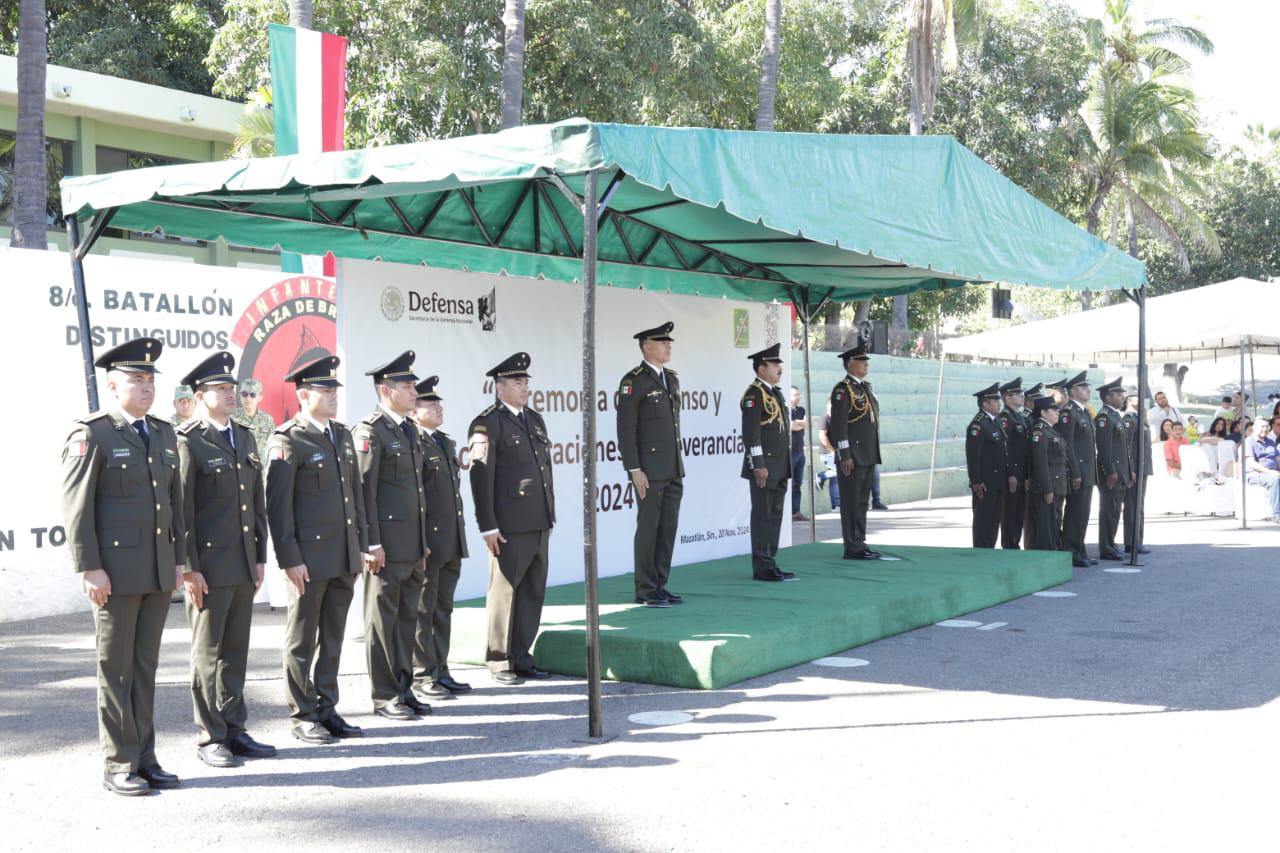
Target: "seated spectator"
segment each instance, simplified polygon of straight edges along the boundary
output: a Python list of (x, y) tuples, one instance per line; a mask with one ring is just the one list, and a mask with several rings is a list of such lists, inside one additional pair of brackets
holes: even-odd
[(1227, 438), (1228, 421), (1222, 417), (1216, 417), (1210, 426), (1208, 432), (1200, 434), (1199, 443), (1213, 470), (1220, 476), (1230, 476), (1231, 466), (1234, 459), (1234, 443)]
[(1246, 439), (1244, 447), (1245, 456), (1243, 467), (1247, 482), (1251, 485), (1263, 486), (1267, 492), (1271, 510), (1268, 520), (1275, 522), (1280, 521), (1280, 454), (1273, 432), (1274, 423), (1260, 419), (1256, 424), (1254, 434)]
[(1227, 437), (1238, 446), (1242, 445), (1245, 437), (1247, 437), (1252, 428), (1252, 421), (1245, 417), (1243, 427), (1238, 419), (1233, 420), (1229, 423)]
[(1221, 418), (1229, 422), (1236, 418), (1232, 405), (1232, 397), (1228, 395), (1222, 397), (1220, 407), (1214, 414), (1215, 419)]
[(1226, 418), (1219, 416), (1214, 419), (1209, 428), (1208, 432), (1200, 436), (1200, 442), (1203, 444), (1217, 444), (1227, 438), (1228, 426), (1228, 422)]
[(1162, 443), (1166, 441), (1171, 437), (1172, 429), (1176, 422), (1170, 419), (1166, 419), (1160, 423), (1157, 442), (1158, 441)]
[(1193, 415), (1188, 415), (1185, 431), (1186, 438), (1190, 444), (1197, 444), (1200, 437), (1199, 424), (1198, 419)]
[(1182, 467), (1179, 447), (1189, 444), (1183, 433), (1184, 429), (1182, 424), (1165, 421), (1162, 425), (1162, 433), (1165, 425), (1169, 425), (1169, 436), (1164, 443), (1164, 455), (1170, 477), (1180, 477)]

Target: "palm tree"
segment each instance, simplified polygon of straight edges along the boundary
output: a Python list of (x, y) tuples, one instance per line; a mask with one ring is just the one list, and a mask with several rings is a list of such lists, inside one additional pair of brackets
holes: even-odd
[(274, 114), (272, 108), (272, 94), (269, 87), (264, 86), (259, 88), (248, 104), (238, 120), (235, 137), (226, 155), (228, 159), (240, 159), (275, 156), (275, 133)]
[(311, 29), (313, 25), (313, 0), (289, 0), (289, 22), (291, 26), (300, 28)]
[(47, 50), (45, 0), (21, 0), (19, 15), (18, 76), (18, 117), (14, 156), (14, 213), (11, 246), (47, 250), (47, 166), (44, 128)]
[(525, 44), (525, 0), (506, 0), (503, 18), (505, 27), (504, 56), (501, 77), (501, 129), (519, 126), (522, 122), (523, 69)]
[(781, 22), (782, 4), (781, 0), (765, 0), (765, 13), (762, 66), (761, 70), (756, 131), (773, 131), (775, 122), (775, 103), (777, 90), (781, 35)]

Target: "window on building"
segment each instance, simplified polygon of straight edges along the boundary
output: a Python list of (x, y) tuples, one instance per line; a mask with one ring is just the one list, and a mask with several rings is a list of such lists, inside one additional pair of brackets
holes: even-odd
[[(71, 171), (71, 141), (46, 139), (47, 159), (46, 208), (49, 227), (58, 231), (64, 227), (61, 206), (59, 180)], [(0, 131), (0, 224), (11, 227), (13, 214), (14, 194), (14, 158), (16, 138), (12, 132)]]

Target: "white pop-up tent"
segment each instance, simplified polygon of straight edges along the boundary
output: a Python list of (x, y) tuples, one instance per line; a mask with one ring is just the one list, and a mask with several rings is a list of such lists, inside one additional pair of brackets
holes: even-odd
[[(1263, 352), (1280, 354), (1280, 283), (1241, 278), (1146, 299), (1146, 351), (1148, 362), (1186, 362), (1238, 355), (1240, 359), (1240, 388), (1245, 388), (1246, 356)], [(939, 391), (947, 355), (964, 355), (991, 360), (1038, 361), (1075, 365), (1105, 363), (1137, 364), (1140, 348), (1138, 303), (1126, 302), (1093, 310), (944, 341), (939, 378)], [(1241, 477), (1241, 522), (1247, 526), (1244, 510), (1245, 485)], [(936, 448), (938, 428), (935, 421), (934, 442)], [(933, 475), (931, 467), (930, 495)]]

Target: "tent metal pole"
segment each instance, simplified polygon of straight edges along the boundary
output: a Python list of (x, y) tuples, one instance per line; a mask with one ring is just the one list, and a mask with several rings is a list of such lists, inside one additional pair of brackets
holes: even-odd
[(73, 281), (77, 304), (77, 313), (81, 351), (89, 411), (94, 412), (99, 410), (99, 400), (89, 320), (89, 309), (86, 292), (83, 267), (83, 255), (91, 248), (92, 242), (88, 242), (82, 252), (80, 244), (78, 216), (72, 215), (66, 218), (68, 233), (68, 252), (71, 261)]
[[(1256, 376), (1254, 366), (1254, 355), (1252, 341), (1247, 340), (1248, 350), (1250, 383), (1252, 402), (1251, 408), (1253, 412), (1253, 416), (1256, 421), (1257, 415), (1258, 400), (1256, 388)], [(1242, 412), (1244, 408), (1244, 402), (1242, 396)]]
[(1240, 422), (1241, 438), (1239, 449), (1240, 459), (1240, 470), (1239, 474), (1241, 489), (1240, 511), (1241, 529), (1247, 529), (1247, 472), (1245, 423), (1246, 413), (1244, 400), (1245, 374), (1245, 357), (1246, 347), (1245, 336), (1241, 335), (1239, 344), (1240, 378), (1239, 392), (1241, 397)]
[(1139, 547), (1143, 540), (1143, 532), (1145, 524), (1145, 499), (1146, 469), (1145, 458), (1151, 444), (1145, 432), (1148, 385), (1147, 380), (1146, 335), (1146, 302), (1147, 290), (1145, 284), (1132, 295), (1138, 307), (1138, 406), (1136, 430), (1138, 437), (1137, 446), (1139, 451), (1135, 461), (1137, 506), (1134, 515), (1134, 535), (1129, 560), (1131, 566), (1138, 566)]
[(816, 495), (815, 478), (817, 473), (813, 453), (813, 427), (814, 419), (811, 387), (810, 364), (810, 345), (809, 336), (811, 320), (807, 290), (801, 312), (803, 328), (804, 395), (806, 414), (805, 445), (804, 450), (810, 468), (808, 490), (810, 503), (809, 526), (811, 543), (816, 542)]
[(597, 540), (596, 487), (597, 482), (595, 405), (596, 393), (595, 360), (595, 311), (598, 210), (598, 171), (592, 170), (585, 174), (583, 214), (583, 266), (582, 306), (583, 369), (582, 373), (583, 417), (582, 421), (583, 463), (583, 522), (584, 584), (586, 616), (589, 738), (603, 738), (598, 572), (596, 544)]
[(938, 436), (939, 434), (941, 401), (946, 358), (946, 352), (944, 347), (941, 352), (935, 401), (935, 420), (932, 437), (931, 458), (928, 485), (927, 502), (931, 503), (933, 498)]

